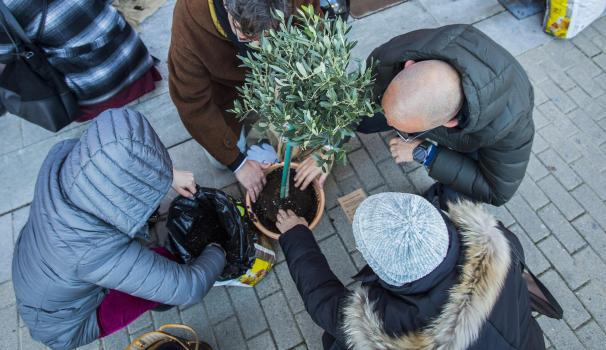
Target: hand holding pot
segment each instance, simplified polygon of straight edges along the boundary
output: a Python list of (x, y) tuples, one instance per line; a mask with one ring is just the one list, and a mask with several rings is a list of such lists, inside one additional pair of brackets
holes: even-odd
[(322, 187), (329, 173), (328, 172), (324, 172), (320, 166), (318, 166), (316, 161), (312, 155), (311, 155), (305, 159), (296, 170), (296, 174), (294, 178), (295, 182), (295, 187), (300, 188), (300, 190), (304, 190), (311, 184), (314, 179), (318, 178), (319, 185)]
[(183, 171), (177, 170), (173, 168), (173, 178), (172, 187), (178, 194), (188, 198), (192, 198), (196, 192), (196, 186), (193, 173), (189, 171)]
[(281, 209), (278, 212), (277, 217), (276, 226), (282, 234), (288, 231), (294, 227), (298, 225), (303, 225), (309, 227), (307, 221), (303, 218), (298, 216), (291, 210), (285, 211)]
[(263, 170), (270, 165), (263, 165), (258, 162), (254, 160), (247, 159), (242, 167), (235, 172), (235, 175), (238, 181), (245, 187), (253, 202), (255, 202), (262, 190), (266, 183), (266, 179), (265, 174)]

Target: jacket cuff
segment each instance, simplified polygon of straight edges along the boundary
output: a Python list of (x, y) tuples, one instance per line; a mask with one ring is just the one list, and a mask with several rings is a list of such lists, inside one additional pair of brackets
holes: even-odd
[(292, 228), (280, 236), (279, 241), (281, 247), (287, 259), (294, 258), (293, 253), (301, 254), (311, 249), (311, 250), (315, 249), (320, 250), (311, 230), (306, 226), (301, 224)]
[(231, 163), (227, 165), (228, 169), (232, 171), (232, 172), (236, 172), (243, 164), (246, 160), (246, 156), (242, 153), (241, 152), (237, 155), (239, 156)]

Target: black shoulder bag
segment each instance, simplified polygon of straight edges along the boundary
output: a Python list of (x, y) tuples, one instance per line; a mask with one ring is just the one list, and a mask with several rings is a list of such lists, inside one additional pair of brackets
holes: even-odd
[[(511, 249), (514, 256), (522, 266), (522, 277), (526, 283), (529, 293), (531, 310), (554, 319), (563, 319), (563, 309), (548, 289), (531, 271), (525, 263), (523, 252), (520, 252), (515, 244), (510, 244)], [(519, 242), (516, 235), (499, 222), (499, 228), (507, 235)]]
[[(3, 1), (0, 1), (0, 24), (15, 48), (14, 57), (6, 66), (0, 77), (0, 103), (11, 113), (51, 131), (56, 132), (72, 122), (78, 116), (79, 110), (77, 100), (72, 91), (67, 87), (61, 74), (54, 69), (48, 62), (42, 49), (29, 39), (22, 28), (6, 6)], [(43, 10), (37, 36), (38, 41), (43, 31), (47, 12), (47, 1), (44, 1)]]

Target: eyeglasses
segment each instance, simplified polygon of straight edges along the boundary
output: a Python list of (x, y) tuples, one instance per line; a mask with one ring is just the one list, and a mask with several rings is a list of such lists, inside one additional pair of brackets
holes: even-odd
[(402, 132), (398, 130), (395, 130), (397, 134), (404, 142), (409, 143), (417, 139), (423, 135), (427, 133), (433, 129), (430, 129), (414, 135), (412, 137), (407, 133)]

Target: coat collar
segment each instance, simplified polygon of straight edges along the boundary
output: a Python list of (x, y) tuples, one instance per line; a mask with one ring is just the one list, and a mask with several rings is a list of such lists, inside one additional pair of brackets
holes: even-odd
[(362, 287), (355, 291), (345, 304), (343, 329), (350, 349), (392, 350), (401, 349), (465, 349), (475, 342), (483, 325), (490, 314), (499, 296), (505, 282), (511, 262), (510, 248), (507, 240), (499, 229), (495, 218), (479, 205), (466, 200), (450, 206), (449, 211), (452, 220), (461, 232), (464, 258), (462, 263), (459, 281), (450, 291), (448, 299), (441, 312), (427, 327), (411, 332), (399, 337), (395, 337), (386, 333), (379, 315), (374, 310), (374, 303), (369, 300), (366, 288)]

